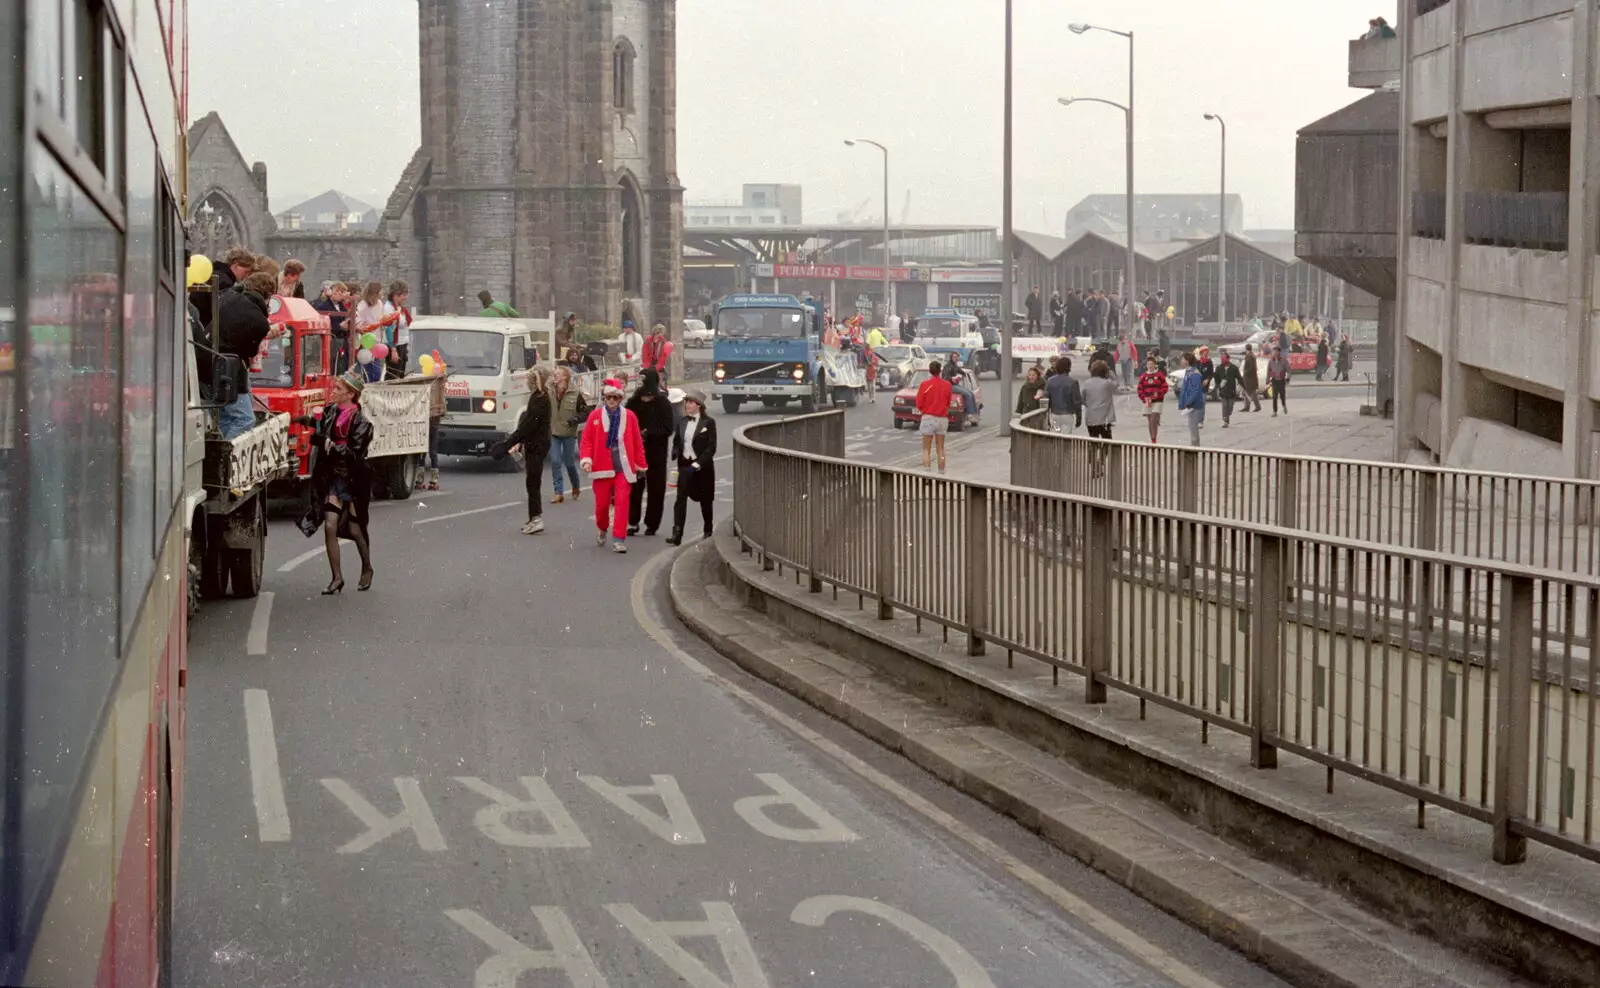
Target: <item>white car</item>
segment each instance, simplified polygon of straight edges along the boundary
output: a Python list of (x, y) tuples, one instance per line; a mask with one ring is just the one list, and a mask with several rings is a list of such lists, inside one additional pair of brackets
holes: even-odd
[(704, 347), (712, 344), (714, 334), (712, 330), (706, 326), (704, 321), (697, 319), (685, 319), (682, 340), (685, 347)]

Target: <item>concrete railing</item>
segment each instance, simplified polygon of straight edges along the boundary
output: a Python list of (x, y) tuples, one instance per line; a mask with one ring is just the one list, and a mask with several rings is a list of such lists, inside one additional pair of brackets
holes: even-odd
[(1092, 439), (1050, 431), (1046, 413), (1033, 412), (1014, 422), (1010, 461), (1011, 484), (1063, 493), (1097, 497), (1132, 505), (1297, 529), (1322, 535), (1600, 576), (1600, 526), (1593, 524), (1600, 501), (1600, 482), (1414, 465)]
[[(1580, 576), (1229, 517), (1000, 484), (966, 482), (842, 459), (842, 413), (826, 412), (743, 427), (735, 437), (734, 518), (741, 543), (768, 569), (791, 569), (809, 590), (855, 593), (885, 621), (902, 612), (964, 634), (970, 655), (997, 647), (1083, 676), (1086, 703), (1100, 703), (1113, 690), (1190, 715), (1206, 729), (1232, 730), (1249, 739), (1253, 766), (1274, 769), (1281, 751), (1322, 764), (1329, 771), (1359, 777), (1415, 798), (1490, 825), (1495, 861), (1520, 862), (1530, 839), (1598, 861), (1596, 697), (1584, 633), (1598, 618), (1600, 582)], [(1100, 445), (1108, 474), (1118, 443)], [(1192, 471), (1202, 460), (1187, 454), (1173, 463)]]

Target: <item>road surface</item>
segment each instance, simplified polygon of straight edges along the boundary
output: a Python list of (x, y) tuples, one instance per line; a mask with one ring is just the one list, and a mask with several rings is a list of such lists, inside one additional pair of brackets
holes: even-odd
[[(546, 507), (547, 533), (523, 537), (522, 478), (478, 462), (452, 461), (441, 492), (373, 506), (376, 585), (357, 594), (354, 549), (346, 547), (347, 590), (320, 597), (329, 577), (319, 546), (285, 521), (273, 523), (265, 595), (207, 605), (193, 626), (175, 955), (178, 985), (438, 986), (652, 985), (733, 986), (1266, 986), (1280, 983), (987, 810), (719, 657), (669, 618), (662, 585), (669, 554), (660, 539), (632, 538), (626, 557), (595, 547), (590, 500)], [(885, 461), (916, 451), (914, 434), (891, 430), (884, 402), (847, 413), (851, 455)], [(735, 426), (758, 416), (721, 417), (724, 457)], [(723, 498), (733, 478), (722, 461)]]

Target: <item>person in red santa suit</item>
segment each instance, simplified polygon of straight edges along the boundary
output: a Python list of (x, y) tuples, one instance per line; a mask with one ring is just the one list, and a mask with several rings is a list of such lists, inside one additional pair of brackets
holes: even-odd
[(597, 545), (605, 545), (609, 525), (613, 549), (616, 553), (625, 553), (632, 485), (646, 472), (647, 462), (640, 427), (633, 413), (623, 407), (623, 389), (621, 381), (608, 379), (602, 384), (602, 406), (590, 412), (579, 437), (579, 467), (591, 476), (595, 507)]

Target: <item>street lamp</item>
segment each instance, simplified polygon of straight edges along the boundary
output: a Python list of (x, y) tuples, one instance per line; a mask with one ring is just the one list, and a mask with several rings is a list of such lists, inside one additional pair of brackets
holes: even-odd
[(1126, 283), (1123, 302), (1127, 316), (1127, 323), (1131, 329), (1132, 311), (1132, 296), (1135, 290), (1134, 173), (1134, 37), (1133, 31), (1125, 31), (1080, 22), (1069, 24), (1069, 30), (1078, 36), (1094, 30), (1102, 31), (1126, 38), (1129, 46), (1128, 67), (1128, 97), (1126, 106), (1121, 106), (1126, 115), (1126, 190), (1127, 208)]
[(1012, 320), (1014, 309), (1013, 197), (1012, 176), (1013, 144), (1013, 0), (1005, 1), (1004, 50), (1002, 189), (1002, 237), (1001, 252), (1002, 286), (1000, 303), (1001, 329), (1000, 379), (1001, 407), (999, 435), (1003, 438), (1011, 436), (1010, 413), (1012, 406), (1012, 355), (1013, 333)]
[(852, 147), (858, 144), (870, 145), (879, 149), (883, 155), (883, 297), (885, 309), (884, 326), (888, 326), (892, 308), (890, 292), (890, 263), (888, 149), (881, 143), (868, 139), (845, 139), (844, 144)]
[(1213, 120), (1219, 123), (1221, 130), (1221, 186), (1219, 208), (1218, 298), (1217, 304), (1218, 321), (1226, 329), (1226, 214), (1227, 204), (1226, 181), (1226, 123), (1220, 114), (1206, 113), (1203, 117), (1209, 121)]

